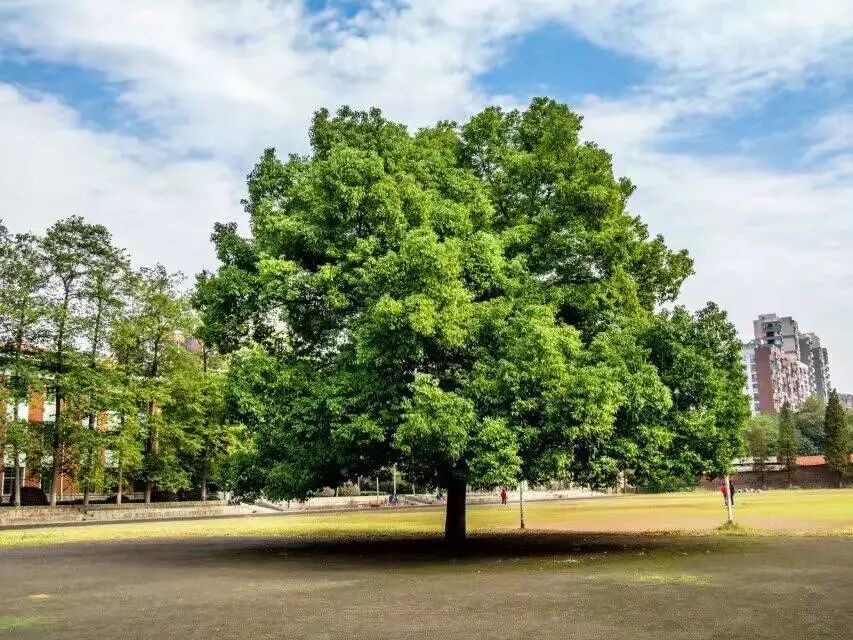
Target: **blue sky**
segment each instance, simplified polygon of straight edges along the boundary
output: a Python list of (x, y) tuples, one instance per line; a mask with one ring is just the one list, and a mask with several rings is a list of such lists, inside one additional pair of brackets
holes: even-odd
[(523, 106), (532, 95), (549, 95), (568, 102), (585, 116), (586, 135), (612, 151), (616, 168), (639, 186), (630, 207), (675, 246), (688, 248), (697, 260), (697, 274), (686, 284), (681, 301), (695, 308), (711, 298), (726, 307), (745, 336), (758, 312), (789, 314), (829, 344), (835, 384), (853, 392), (853, 352), (845, 321), (853, 311), (853, 268), (847, 254), (853, 242), (850, 208), (853, 196), (853, 21), (847, 1), (698, 0), (687, 4), (660, 0), (474, 0), (372, 1), (300, 0), (152, 0), (132, 5), (83, 0), (73, 3), (8, 0), (0, 5), (0, 165), (5, 181), (0, 216), (12, 230), (41, 230), (56, 217), (76, 213), (107, 224), (141, 264), (158, 261), (189, 274), (214, 263), (207, 237), (214, 220), (244, 219), (239, 203), (247, 171), (265, 146), (304, 152), (309, 114), (319, 106), (380, 106), (390, 116), (416, 127), (446, 118), (462, 119), (486, 105)]

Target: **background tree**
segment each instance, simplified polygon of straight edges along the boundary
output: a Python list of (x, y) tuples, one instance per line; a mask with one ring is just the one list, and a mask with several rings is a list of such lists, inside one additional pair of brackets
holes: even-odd
[(15, 477), (13, 494), (10, 500), (15, 504), (20, 505), (20, 479), (21, 454), (29, 427), (26, 416), (20, 415), (19, 406), (28, 400), (41, 363), (35, 347), (41, 340), (40, 324), (45, 314), (45, 289), (47, 282), (47, 274), (38, 238), (30, 234), (7, 235), (4, 228), (0, 238), (0, 330), (3, 344), (0, 350), (0, 363), (9, 374), (2, 377), (6, 400), (12, 406), (12, 415), (4, 434), (0, 439), (0, 479), (3, 475), (5, 445), (8, 441), (12, 446)]
[(525, 112), (486, 109), (461, 127), (446, 122), (413, 134), (374, 111), (317, 112), (310, 132), (312, 153), (280, 161), (270, 149), (249, 176), (247, 207), (252, 226), (252, 239), (239, 238), (234, 226), (218, 225), (213, 233), (221, 269), (199, 277), (196, 298), (208, 335), (223, 353), (241, 348), (230, 371), (229, 405), (254, 434), (253, 460), (240, 478), (271, 498), (292, 498), (397, 464), (406, 477), (422, 486), (439, 485), (449, 491), (445, 535), (457, 541), (465, 536), (465, 488), (565, 477), (597, 486), (612, 485), (620, 471), (629, 470), (649, 486), (672, 486), (725, 470), (740, 445), (740, 431), (748, 414), (738, 340), (724, 313), (711, 304), (694, 315), (682, 309), (659, 314), (659, 305), (673, 301), (693, 265), (685, 252), (673, 252), (626, 208), (633, 185), (614, 176), (609, 154), (594, 144), (580, 143), (581, 117), (552, 100), (536, 99)]
[(111, 236), (105, 226), (88, 224), (80, 216), (73, 216), (57, 222), (48, 229), (42, 242), (42, 256), (50, 279), (51, 293), (47, 317), (49, 332), (50, 366), (54, 403), (54, 418), (52, 438), (52, 470), (50, 486), (50, 504), (55, 507), (62, 473), (72, 458), (63, 446), (71, 434), (82, 426), (77, 419), (64, 413), (65, 403), (72, 393), (85, 393), (84, 389), (75, 389), (68, 387), (72, 382), (85, 379), (75, 373), (75, 369), (85, 365), (76, 348), (79, 340), (83, 337), (82, 300), (88, 286), (87, 279), (100, 257), (112, 248)]
[(141, 312), (141, 300), (134, 294), (138, 289), (138, 282), (134, 273), (128, 280), (128, 299), (109, 327), (108, 340), (115, 365), (111, 387), (113, 395), (110, 404), (113, 414), (107, 437), (110, 456), (110, 471), (116, 487), (116, 503), (122, 503), (125, 486), (132, 488), (131, 475), (142, 467), (144, 443), (143, 418), (146, 407), (139, 371), (139, 364), (142, 358), (142, 339), (137, 330), (136, 320)]
[(128, 375), (135, 379), (143, 410), (142, 424), (145, 434), (145, 452), (142, 472), (145, 482), (145, 501), (149, 504), (156, 484), (167, 491), (188, 487), (188, 475), (179, 462), (178, 453), (185, 444), (181, 424), (168, 421), (162, 410), (169, 401), (169, 376), (174, 373), (177, 361), (182, 357), (185, 347), (180, 338), (185, 335), (190, 322), (187, 303), (179, 293), (177, 288), (181, 278), (180, 274), (169, 274), (161, 264), (152, 269), (143, 269), (139, 272), (128, 313), (119, 320), (113, 337), (116, 347), (127, 361)]
[(825, 420), (826, 456), (827, 464), (830, 470), (837, 474), (839, 487), (843, 486), (845, 479), (850, 471), (850, 456), (853, 449), (853, 444), (844, 409), (841, 404), (836, 390), (831, 390), (826, 409)]
[(810, 396), (799, 410), (793, 413), (793, 420), (798, 433), (799, 451), (800, 455), (817, 455), (825, 452), (826, 444), (824, 430), (825, 404), (818, 396)]
[(762, 484), (762, 488), (766, 488), (766, 461), (770, 454), (769, 439), (765, 421), (752, 419), (749, 423), (745, 436), (745, 440), (748, 452), (753, 461), (753, 468), (759, 475)]
[(192, 339), (181, 358), (176, 359), (176, 365), (170, 380), (170, 400), (163, 409), (167, 419), (180, 426), (185, 435), (183, 455), (186, 461), (186, 466), (198, 484), (201, 500), (207, 500), (209, 479), (218, 476), (221, 463), (233, 448), (240, 432), (239, 426), (231, 423), (227, 419), (225, 399), (226, 370), (224, 360), (212, 353), (200, 340)]
[[(85, 392), (88, 403), (87, 419), (88, 433), (81, 435), (83, 447), (80, 468), (83, 487), (83, 504), (88, 506), (91, 486), (94, 480), (102, 478), (103, 470), (101, 463), (104, 440), (103, 430), (110, 400), (115, 396), (110, 386), (115, 379), (111, 372), (112, 366), (107, 360), (107, 335), (109, 328), (125, 301), (131, 283), (129, 262), (124, 252), (110, 245), (102, 245), (91, 257), (83, 292), (82, 330), (88, 341), (88, 366), (83, 375), (88, 388)], [(102, 424), (97, 424), (100, 416)]]
[(788, 475), (788, 481), (789, 487), (793, 485), (793, 472), (797, 465), (798, 445), (796, 429), (794, 425), (790, 407), (790, 404), (786, 401), (781, 410), (779, 415), (778, 430), (778, 452), (777, 454), (779, 463), (783, 465)]

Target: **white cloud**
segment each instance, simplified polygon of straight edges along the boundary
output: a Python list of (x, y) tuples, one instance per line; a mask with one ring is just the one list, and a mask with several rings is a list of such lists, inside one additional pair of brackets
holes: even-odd
[(853, 180), (839, 181), (835, 167), (810, 173), (774, 171), (738, 156), (692, 157), (684, 153), (666, 153), (655, 150), (670, 113), (665, 104), (657, 112), (652, 106), (592, 100), (581, 106), (587, 127), (585, 133), (613, 152), (616, 172), (629, 176), (639, 186), (630, 207), (648, 222), (652, 231), (664, 233), (670, 246), (688, 248), (696, 262), (696, 275), (686, 282), (680, 301), (693, 309), (712, 299), (727, 309), (743, 336), (751, 336), (751, 320), (760, 313), (771, 312), (794, 316), (804, 330), (817, 332), (832, 351), (834, 382), (844, 388), (853, 388), (853, 343), (849, 339), (848, 319), (853, 311), (853, 266), (848, 256), (853, 242)]
[(75, 112), (47, 96), (26, 96), (15, 88), (0, 83), (0, 170), (4, 183), (0, 214), (12, 231), (31, 230), (42, 231), (58, 218), (78, 213), (91, 221), (108, 225), (118, 244), (130, 250), (137, 264), (150, 264), (159, 260), (172, 270), (180, 269), (192, 276), (203, 262), (210, 264), (212, 256), (207, 237), (214, 221), (233, 218), (239, 212), (240, 176), (216, 161), (175, 160), (155, 145), (149, 145), (129, 137), (89, 131), (82, 127)]
[(685, 287), (684, 300), (694, 307), (710, 297), (723, 303), (746, 333), (752, 315), (772, 310), (797, 316), (802, 326), (820, 332), (833, 351), (837, 382), (853, 391), (853, 361), (844, 319), (852, 313), (853, 275), (844, 254), (853, 241), (847, 206), (853, 201), (853, 160), (836, 153), (852, 146), (843, 132), (849, 113), (840, 112), (813, 127), (813, 159), (835, 156), (813, 172), (785, 173), (736, 156), (701, 157), (662, 151), (662, 143), (683, 132), (684, 116), (732, 112), (764, 98), (771, 89), (796, 87), (805, 82), (846, 82), (852, 67), (853, 17), (848, 0), (801, 1), (669, 0), (441, 0), (375, 1), (349, 18), (330, 10), (311, 15), (298, 0), (195, 1), (171, 0), (125, 3), (6, 0), (0, 7), (0, 42), (45, 60), (73, 63), (99, 70), (118, 86), (124, 108), (153, 127), (154, 140), (87, 130), (70, 108), (49, 97), (28, 95), (0, 84), (0, 168), (7, 182), (0, 212), (12, 228), (42, 228), (56, 217), (76, 213), (110, 224), (119, 240), (144, 262), (158, 259), (191, 272), (210, 257), (207, 237), (213, 220), (241, 218), (238, 200), (245, 172), (264, 146), (277, 146), (283, 151), (304, 151), (310, 113), (319, 106), (382, 106), (388, 115), (416, 126), (447, 118), (462, 118), (488, 102), (516, 103), (524, 96), (487, 96), (477, 86), (476, 77), (499, 60), (509, 39), (555, 20), (600, 46), (653, 63), (653, 78), (630, 97), (617, 103), (590, 96), (581, 105), (589, 135), (613, 152), (617, 169), (640, 187), (631, 207), (676, 246), (687, 246), (696, 257), (698, 273)]
[(846, 107), (825, 114), (819, 118), (813, 124), (807, 133), (812, 143), (808, 151), (808, 157), (812, 159), (841, 152), (853, 152), (853, 107)]

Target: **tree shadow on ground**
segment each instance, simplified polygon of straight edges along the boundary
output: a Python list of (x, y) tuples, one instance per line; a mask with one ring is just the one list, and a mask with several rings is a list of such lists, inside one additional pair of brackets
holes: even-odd
[(752, 540), (739, 538), (660, 535), (646, 534), (528, 532), (524, 533), (477, 534), (469, 537), (462, 545), (449, 545), (440, 536), (360, 537), (304, 540), (272, 539), (256, 540), (251, 544), (221, 547), (210, 550), (210, 555), (222, 558), (233, 557), (252, 559), (284, 557), (306, 561), (316, 560), (320, 564), (339, 562), (349, 564), (368, 563), (373, 566), (384, 564), (391, 565), (452, 562), (471, 560), (517, 560), (564, 556), (578, 557), (607, 555), (611, 557), (634, 556), (645, 553), (670, 554), (718, 553), (744, 549), (755, 544)]

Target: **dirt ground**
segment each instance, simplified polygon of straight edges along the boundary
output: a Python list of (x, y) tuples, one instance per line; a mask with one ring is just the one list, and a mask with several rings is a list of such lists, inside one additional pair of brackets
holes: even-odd
[(464, 549), (448, 552), (436, 537), (410, 537), (396, 542), (369, 538), (321, 543), (275, 538), (221, 538), (124, 541), (0, 549), (0, 637), (73, 639), (212, 638), (530, 638), (638, 639), (651, 638), (850, 638), (853, 620), (853, 537), (701, 537), (547, 533), (522, 535), (480, 534)]

